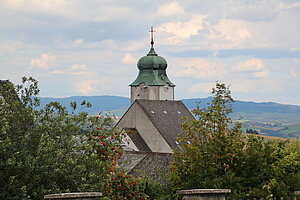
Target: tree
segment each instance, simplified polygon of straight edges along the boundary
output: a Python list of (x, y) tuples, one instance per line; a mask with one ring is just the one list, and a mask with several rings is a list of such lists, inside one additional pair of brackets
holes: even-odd
[[(76, 102), (70, 103), (74, 110), (74, 113), (68, 113), (65, 108), (56, 102), (52, 102), (41, 109), (37, 109), (39, 105), (39, 100), (36, 96), (39, 94), (38, 83), (35, 79), (23, 77), (22, 85), (15, 86), (11, 83), (6, 84), (0, 88), (0, 93), (2, 97), (0, 101), (0, 199), (42, 199), (44, 194), (67, 192), (86, 191), (103, 191), (107, 188), (113, 174), (111, 170), (115, 163), (116, 155), (121, 156), (123, 150), (121, 146), (122, 135), (120, 135), (114, 130), (113, 118), (106, 116), (89, 116), (84, 112), (77, 114), (75, 110), (79, 107), (87, 107), (92, 105), (84, 101), (78, 106)], [(115, 168), (117, 174), (120, 170)]]
[(200, 109), (199, 106), (191, 112), (195, 115), (195, 118), (187, 121), (182, 125), (185, 132), (179, 135), (178, 140), (181, 149), (174, 152), (174, 161), (171, 165), (171, 179), (176, 189), (189, 188), (226, 188), (235, 180), (231, 178), (235, 175), (234, 174), (231, 169), (240, 164), (240, 160), (238, 158), (241, 156), (244, 143), (240, 128), (242, 124), (236, 123), (230, 128), (232, 121), (228, 116), (232, 109), (231, 104), (233, 100), (230, 95), (230, 92), (224, 84), (217, 84), (215, 89), (211, 93), (215, 96), (207, 108)]
[(171, 163), (170, 183), (174, 191), (181, 189), (204, 188), (228, 188), (232, 189), (231, 197), (236, 198), (267, 197), (274, 197), (289, 196), (298, 186), (292, 184), (299, 179), (300, 165), (299, 142), (292, 143), (290, 142), (283, 143), (279, 141), (265, 142), (261, 137), (252, 135), (242, 136), (241, 124), (237, 122), (234, 123), (228, 115), (232, 112), (232, 106), (233, 101), (229, 88), (224, 84), (217, 83), (215, 88), (212, 89), (213, 98), (212, 102), (205, 108), (198, 107), (192, 111), (195, 117), (186, 121), (183, 125), (183, 132), (178, 136), (179, 149), (174, 151), (174, 162)]

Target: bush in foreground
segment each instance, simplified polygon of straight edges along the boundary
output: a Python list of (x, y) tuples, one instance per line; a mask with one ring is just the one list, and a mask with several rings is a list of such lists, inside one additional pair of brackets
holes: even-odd
[(180, 149), (174, 152), (174, 162), (171, 163), (170, 184), (173, 190), (199, 188), (228, 188), (232, 189), (231, 197), (239, 198), (264, 197), (283, 197), (292, 196), (292, 191), (300, 189), (299, 185), (300, 165), (300, 142), (282, 142), (278, 141), (266, 142), (260, 137), (250, 135), (246, 137), (242, 135), (241, 124), (237, 122), (235, 124), (228, 115), (232, 112), (231, 105), (233, 102), (229, 88), (223, 84), (218, 83), (212, 92), (214, 98), (207, 108), (197, 108), (192, 111), (196, 118), (188, 121), (183, 124), (184, 133), (180, 134), (178, 138)]

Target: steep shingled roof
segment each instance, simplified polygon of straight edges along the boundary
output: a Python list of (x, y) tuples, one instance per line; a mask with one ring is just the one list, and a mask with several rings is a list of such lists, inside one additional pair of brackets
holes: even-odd
[(161, 134), (162, 136), (170, 146), (173, 150), (177, 148), (176, 139), (177, 135), (182, 132), (181, 126), (183, 122), (187, 120), (186, 117), (193, 117), (192, 115), (182, 102), (183, 101), (176, 101), (154, 100), (142, 100), (140, 99), (135, 101), (140, 105), (154, 125)]
[(171, 153), (166, 153), (148, 152), (130, 151), (126, 151), (120, 163), (122, 167), (123, 167), (128, 170), (128, 173), (135, 176), (136, 177), (145, 176), (145, 175), (152, 178), (152, 179), (161, 183), (166, 183), (167, 179), (166, 176), (169, 172), (169, 165), (173, 158)]
[(135, 145), (138, 149), (140, 151), (150, 152), (151, 150), (139, 133), (136, 128), (124, 128), (124, 130)]

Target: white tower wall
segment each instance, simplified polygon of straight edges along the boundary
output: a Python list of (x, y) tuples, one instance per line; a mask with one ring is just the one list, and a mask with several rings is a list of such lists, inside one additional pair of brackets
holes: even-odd
[(131, 103), (132, 103), (137, 99), (158, 100), (174, 100), (174, 87), (166, 86), (148, 86), (147, 84), (143, 83), (138, 86), (131, 86)]

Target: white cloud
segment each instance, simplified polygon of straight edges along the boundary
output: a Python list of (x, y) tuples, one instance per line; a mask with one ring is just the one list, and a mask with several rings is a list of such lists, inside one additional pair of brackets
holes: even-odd
[(75, 64), (70, 67), (70, 68), (72, 71), (79, 70), (86, 70), (87, 68), (87, 66), (83, 64)]
[(188, 90), (189, 92), (196, 93), (201, 92), (210, 93), (212, 88), (215, 87), (215, 83), (213, 82), (203, 82), (201, 83), (192, 85)]
[(221, 19), (219, 23), (215, 25), (210, 25), (210, 32), (207, 36), (211, 43), (211, 48), (214, 49), (240, 48), (245, 47), (245, 45), (253, 36), (249, 27), (248, 23), (240, 20), (226, 19)]
[(277, 7), (277, 10), (284, 9), (293, 9), (298, 8), (299, 10), (300, 6), (300, 2), (291, 3), (289, 4), (290, 3), (280, 2)]
[(30, 65), (37, 68), (47, 69), (53, 66), (50, 65), (53, 64), (56, 60), (56, 56), (51, 53), (45, 53), (41, 55), (40, 58), (34, 58), (30, 60)]
[(83, 71), (87, 69), (87, 66), (83, 64), (75, 64), (70, 67), (68, 68), (70, 69), (60, 70), (54, 70), (49, 73), (52, 74), (63, 74), (79, 76), (87, 75), (91, 75), (94, 73), (86, 71)]
[(259, 71), (264, 69), (265, 68), (264, 63), (264, 61), (260, 59), (254, 58), (250, 59), (249, 59), (243, 62), (240, 62), (236, 64), (233, 66), (233, 70), (238, 71)]
[[(222, 83), (226, 83), (225, 84), (230, 86), (230, 89), (234, 97), (238, 96), (242, 94), (264, 94), (272, 92), (282, 92), (283, 88), (281, 84), (276, 80), (271, 80), (261, 79), (257, 80), (245, 79), (242, 80), (238, 79), (226, 79), (228, 80), (223, 80)], [(195, 84), (188, 88), (188, 91), (192, 93), (198, 93), (200, 92), (209, 93), (211, 92), (211, 88), (215, 87), (215, 82), (213, 81), (209, 81), (211, 82), (203, 82), (196, 84)]]
[(203, 25), (205, 17), (207, 16), (201, 15), (196, 15), (198, 16), (193, 16), (189, 21), (181, 22), (173, 22), (165, 23), (160, 25), (155, 29), (159, 32), (165, 33), (169, 34), (167, 38), (169, 42), (174, 44), (180, 42), (185, 39), (187, 39), (194, 35), (197, 35), (199, 31), (203, 29)]
[(84, 39), (80, 38), (78, 40), (77, 38), (74, 42), (74, 43), (76, 46), (80, 46), (80, 45), (84, 44), (85, 40), (84, 42)]
[(93, 72), (76, 71), (63, 70), (55, 70), (48, 73), (52, 74), (61, 75), (65, 74), (67, 75), (82, 76), (86, 76), (93, 75)]
[(24, 46), (22, 42), (18, 41), (11, 41), (7, 43), (4, 43), (0, 44), (0, 52), (5, 53), (15, 53), (16, 50)]
[(232, 68), (233, 68), (233, 71), (240, 72), (251, 72), (254, 77), (260, 78), (264, 78), (268, 76), (269, 74), (269, 70), (266, 68), (263, 60), (255, 58), (251, 58), (253, 59), (249, 59), (243, 62), (236, 63)]
[(252, 94), (257, 93), (264, 94), (272, 92), (280, 92), (283, 90), (282, 85), (276, 80), (260, 79), (258, 80), (244, 79), (242, 80), (232, 80), (230, 81), (231, 87), (231, 91), (234, 93), (243, 93)]
[(269, 71), (267, 70), (262, 70), (264, 71), (254, 72), (253, 75), (254, 76), (258, 78), (265, 78), (269, 76)]
[(12, 8), (16, 8), (33, 7), (37, 7), (39, 6), (43, 8), (55, 7), (59, 7), (64, 5), (67, 2), (64, 0), (45, 0), (41, 1), (37, 0), (3, 0), (3, 3), (7, 5), (7, 6), (11, 6)]
[(66, 70), (56, 70), (49, 72), (51, 74), (55, 74), (59, 75), (60, 74), (65, 74), (69, 72)]
[(300, 78), (300, 72), (295, 71), (291, 70), (293, 71), (290, 71), (291, 76), (293, 77)]
[(300, 48), (291, 48), (290, 51), (292, 52), (296, 52), (300, 51)]
[(72, 4), (67, 1), (63, 0), (42, 0), (44, 1), (36, 0), (2, 0), (2, 5), (7, 9), (20, 12), (33, 13), (37, 13), (42, 14), (66, 16), (70, 14), (70, 11), (74, 8)]
[(209, 62), (204, 59), (198, 58), (190, 58), (188, 59), (186, 58), (177, 65), (181, 67), (176, 67), (176, 71), (173, 70), (173, 74), (177, 77), (193, 77), (198, 79), (205, 78), (219, 78), (224, 76), (228, 73), (227, 72), (224, 65), (222, 64)]
[[(93, 91), (102, 94), (128, 95), (128, 89), (127, 85), (135, 79), (138, 72), (136, 65), (137, 59), (147, 53), (149, 49), (149, 37), (148, 30), (151, 25), (155, 25), (155, 47), (158, 54), (166, 57), (169, 64), (168, 71), (170, 78), (177, 86), (176, 94), (182, 97), (189, 96), (194, 96), (196, 91), (202, 91), (209, 92), (216, 80), (231, 82), (234, 91), (238, 91), (253, 99), (266, 96), (271, 99), (280, 95), (288, 101), (292, 96), (295, 100), (300, 94), (297, 89), (300, 83), (299, 61), (300, 31), (299, 21), (300, 17), (299, 2), (277, 0), (273, 2), (266, 0), (240, 1), (232, 1), (224, 3), (217, 1), (208, 1), (204, 4), (194, 1), (185, 1), (167, 0), (158, 5), (148, 1), (106, 1), (90, 0), (86, 3), (79, 0), (1, 0), (0, 19), (9, 19), (0, 21), (0, 30), (1, 34), (0, 43), (0, 75), (5, 79), (12, 79), (17, 80), (24, 75), (33, 75), (44, 85), (45, 95), (52, 89), (51, 95), (76, 95), (76, 91)], [(54, 88), (58, 79), (66, 83), (59, 94)], [(73, 82), (78, 84), (85, 81), (84, 86), (77, 86), (77, 90), (72, 91)], [(101, 80), (101, 88), (98, 88), (94, 82), (89, 80)], [(118, 81), (113, 83), (109, 80), (103, 81), (112, 77)], [(260, 59), (248, 57), (249, 53), (252, 57), (258, 54)], [(285, 92), (279, 93), (281, 87)], [(34, 70), (38, 68), (49, 70)], [(276, 90), (272, 88), (275, 83)], [(215, 50), (213, 56), (211, 50)]]
[(130, 54), (126, 54), (122, 57), (121, 62), (121, 63), (126, 64), (136, 64), (137, 63), (137, 59), (133, 56)]
[(125, 6), (105, 6), (103, 5), (98, 7), (98, 12), (92, 14), (95, 14), (92, 16), (90, 16), (91, 20), (95, 22), (110, 22), (118, 20), (123, 20), (121, 19), (135, 17), (134, 15), (138, 15), (139, 14), (135, 9)]
[(181, 5), (180, 6), (178, 2), (170, 2), (172, 3), (167, 3), (162, 5), (158, 8), (157, 15), (162, 16), (168, 16), (177, 15), (181, 15), (185, 13), (184, 9)]
[(96, 80), (90, 79), (92, 80), (85, 80), (73, 83), (75, 84), (73, 85), (76, 90), (82, 94), (88, 94), (92, 93), (95, 89), (96, 84), (97, 86), (98, 81)]

